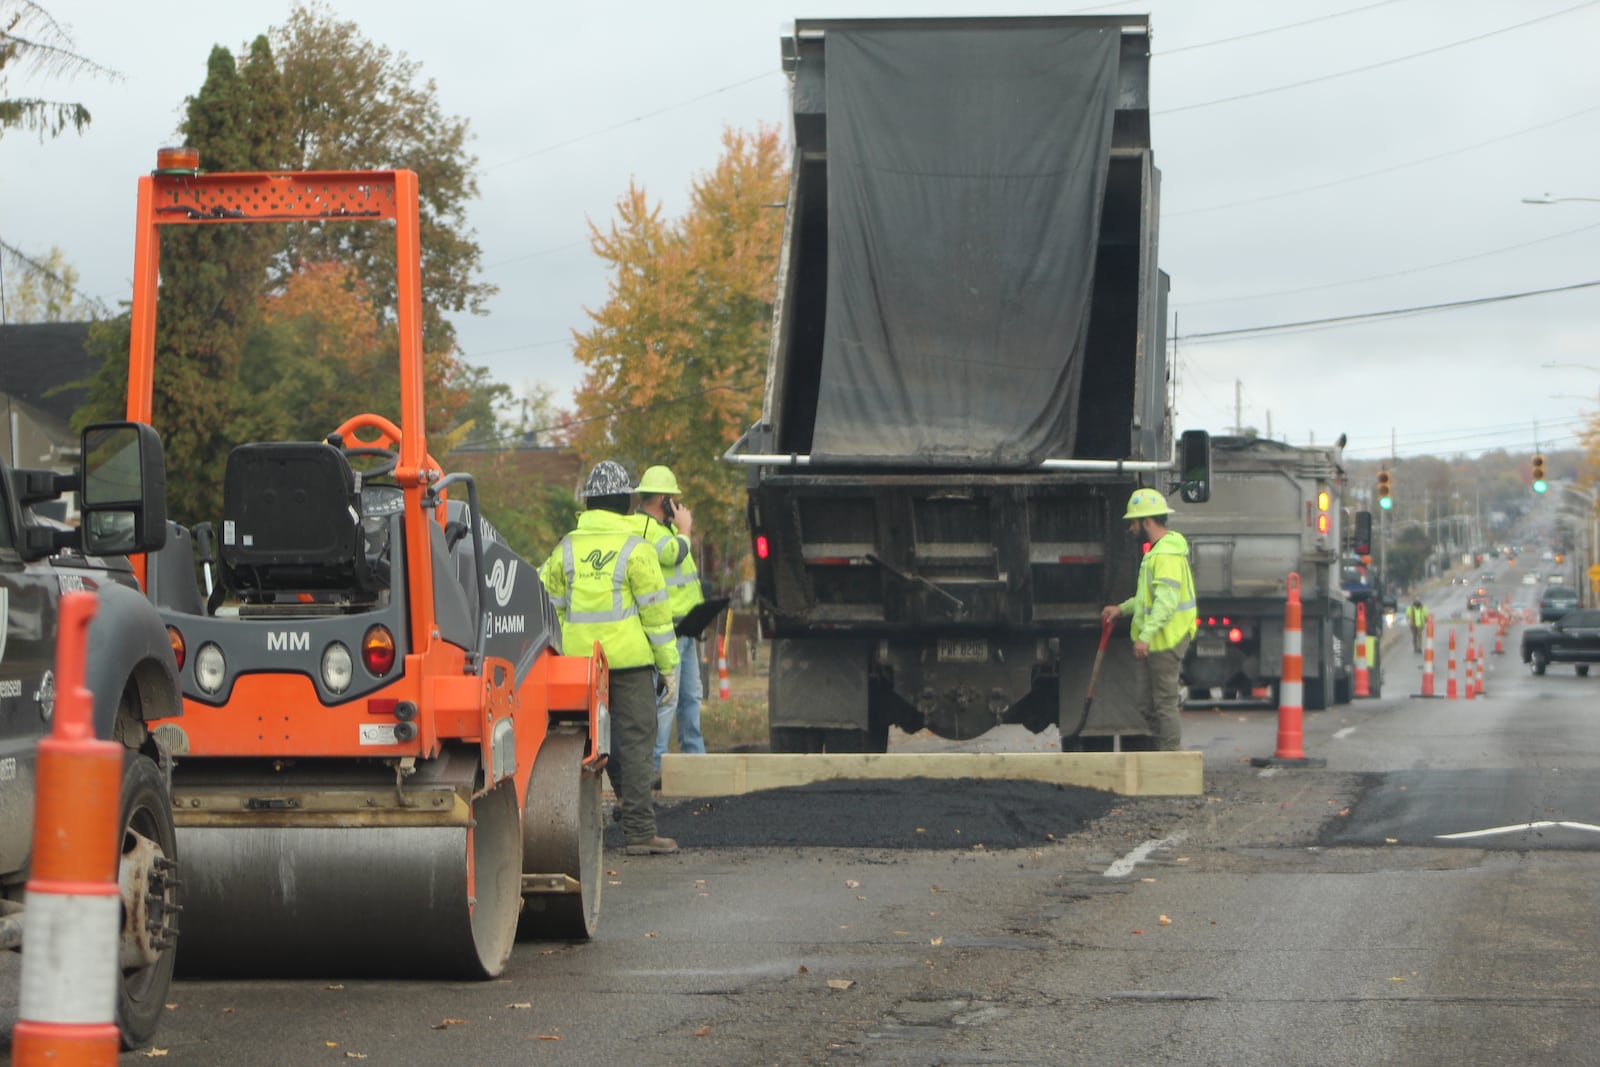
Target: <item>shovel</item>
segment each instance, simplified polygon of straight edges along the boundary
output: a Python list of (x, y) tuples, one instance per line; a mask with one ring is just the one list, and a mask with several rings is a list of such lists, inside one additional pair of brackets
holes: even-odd
[(1113, 619), (1103, 619), (1100, 640), (1093, 665), (1080, 719), (1072, 732), (1062, 737), (1063, 745), (1077, 738), (1086, 725), (1094, 697), (1094, 693), (1104, 656), (1114, 624)]

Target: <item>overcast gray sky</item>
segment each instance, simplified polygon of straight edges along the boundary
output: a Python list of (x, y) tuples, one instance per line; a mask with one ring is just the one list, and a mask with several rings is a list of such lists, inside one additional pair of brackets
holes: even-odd
[[(471, 211), (488, 281), (500, 287), (487, 315), (456, 320), (465, 356), (511, 386), (546, 381), (565, 399), (579, 379), (569, 337), (606, 298), (606, 273), (586, 245), (586, 220), (605, 224), (632, 176), (673, 215), (682, 211), (691, 178), (715, 164), (723, 126), (789, 125), (778, 38), (793, 18), (980, 14), (1150, 13), (1153, 27), (1153, 144), (1164, 182), (1160, 264), (1171, 276), (1179, 355), (1178, 426), (1228, 432), (1240, 402), (1243, 423), (1297, 442), (1348, 434), (1353, 457), (1414, 454), (1533, 448), (1563, 446), (1600, 396), (1600, 286), (1397, 318), (1214, 338), (1206, 334), (1499, 297), (1600, 281), (1600, 0), (1148, 0), (1100, 5), (882, 0), (811, 7), (761, 0), (544, 4), (330, 0), (330, 8), (374, 40), (421, 63), (447, 112), (471, 120), (483, 194)], [(88, 292), (112, 305), (130, 295), (135, 180), (175, 131), (184, 98), (198, 90), (212, 44), (239, 47), (288, 15), (288, 2), (45, 0), (43, 6), (71, 29), (81, 53), (124, 73), (124, 81), (11, 82), (8, 90), (85, 101), (95, 117), (89, 131), (43, 144), (16, 132), (0, 140), (0, 239), (35, 254), (60, 245)], [(1542, 193), (1597, 199), (1540, 206), (1520, 202)]]

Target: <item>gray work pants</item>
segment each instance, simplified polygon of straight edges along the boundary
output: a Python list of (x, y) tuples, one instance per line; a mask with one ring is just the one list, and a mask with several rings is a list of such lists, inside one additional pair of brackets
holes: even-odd
[(612, 737), (608, 772), (621, 809), (621, 824), (626, 842), (630, 844), (648, 841), (657, 834), (653, 796), (653, 753), (656, 737), (656, 699), (653, 667), (611, 670), (609, 701)]
[(1135, 696), (1136, 704), (1159, 751), (1176, 751), (1182, 748), (1180, 708), (1182, 696), (1180, 672), (1189, 641), (1186, 637), (1177, 647), (1160, 651), (1152, 650), (1146, 658), (1135, 660)]

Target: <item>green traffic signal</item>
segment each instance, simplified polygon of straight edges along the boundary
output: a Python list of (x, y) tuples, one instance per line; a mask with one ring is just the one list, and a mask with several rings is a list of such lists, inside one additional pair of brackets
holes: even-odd
[(1536, 479), (1533, 483), (1532, 487), (1535, 492), (1541, 494), (1546, 492), (1548, 488), (1548, 483), (1543, 479)]
[(1392, 497), (1387, 496), (1380, 497), (1379, 504), (1380, 508), (1386, 511), (1392, 509), (1393, 505)]

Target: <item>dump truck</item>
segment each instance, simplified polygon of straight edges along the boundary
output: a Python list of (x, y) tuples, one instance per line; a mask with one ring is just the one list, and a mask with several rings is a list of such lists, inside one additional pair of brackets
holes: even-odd
[(162, 151), (156, 172), (139, 179), (128, 403), (130, 417), (148, 422), (152, 406), (161, 230), (175, 226), (264, 225), (383, 226), (395, 243), (398, 412), (355, 412), (317, 441), (241, 441), (227, 455), (219, 517), (172, 528), (162, 550), (135, 558), (176, 654), (184, 713), (156, 725), (156, 738), (173, 755), (172, 797), (186, 886), (182, 973), (202, 975), (356, 975), (487, 978), (501, 972), (518, 937), (588, 938), (599, 921), (602, 836), (600, 775), (609, 747), (606, 668), (598, 649), (561, 649), (556, 616), (531, 563), (512, 550), (483, 513), (471, 475), (446, 471), (429, 451), (425, 421), (418, 179), (412, 171), (203, 173), (196, 152)]
[[(76, 472), (14, 468), (0, 459), (0, 948), (25, 951), (26, 886), (32, 858), (39, 743), (51, 730), (58, 691), (55, 674), (62, 595), (74, 591), (94, 592), (99, 603), (88, 633), (84, 684), (92, 694), (94, 735), (123, 745), (118, 874), (122, 923), (118, 954), (117, 997), (114, 1016), (125, 1048), (147, 1045), (157, 1029), (174, 971), (181, 896), (176, 840), (168, 788), (170, 761), (151, 735), (153, 723), (181, 715), (177, 670), (162, 619), (142, 594), (126, 553), (161, 547), (165, 536), (164, 460), (159, 436), (147, 425), (104, 422), (84, 429)], [(79, 526), (69, 528), (44, 513), (75, 490), (80, 498)]]
[(1084, 711), (1103, 607), (1132, 595), (1141, 553), (1121, 518), (1132, 490), (1149, 484), (1199, 504), (1205, 497), (1206, 434), (1184, 433), (1175, 460), (1164, 323), (1169, 280), (1156, 263), (1159, 180), (1150, 145), (1147, 19), (1103, 17), (800, 20), (782, 41), (782, 64), (790, 79), (794, 142), (762, 414), (723, 457), (748, 468), (748, 510), (761, 629), (772, 642), (768, 708), (773, 751), (883, 751), (892, 727), (966, 740), (1005, 722), (1061, 731), (1064, 745), (1148, 747), (1148, 731), (1133, 702), (1130, 641), (1114, 642), (1089, 715)]
[[(1281, 673), (1288, 576), (1295, 572), (1301, 579), (1303, 706), (1310, 711), (1349, 701), (1353, 696), (1358, 596), (1346, 590), (1342, 562), (1359, 547), (1354, 513), (1348, 513), (1347, 481), (1342, 459), (1342, 444), (1300, 446), (1249, 436), (1213, 437), (1212, 496), (1207, 506), (1180, 519), (1189, 542), (1200, 628), (1186, 655), (1182, 676), (1191, 702), (1215, 699), (1245, 701), (1264, 699), (1276, 706)], [(1369, 686), (1374, 697), (1382, 691), (1379, 643), (1384, 619), (1376, 597), (1368, 597)]]

